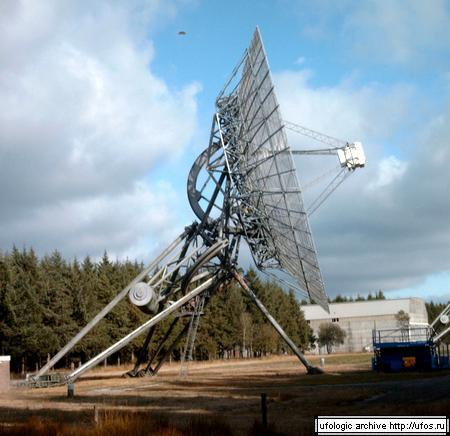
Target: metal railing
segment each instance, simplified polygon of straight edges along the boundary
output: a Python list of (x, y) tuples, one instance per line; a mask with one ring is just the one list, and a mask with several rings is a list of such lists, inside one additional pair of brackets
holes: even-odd
[(432, 340), (432, 329), (429, 327), (403, 327), (405, 328), (391, 329), (377, 330), (373, 330), (372, 334), (373, 338), (373, 344), (394, 343), (428, 342)]

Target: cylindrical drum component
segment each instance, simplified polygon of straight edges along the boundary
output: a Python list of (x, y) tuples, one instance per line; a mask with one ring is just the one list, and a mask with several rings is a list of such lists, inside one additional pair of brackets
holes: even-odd
[(139, 282), (131, 288), (128, 294), (129, 299), (132, 304), (136, 306), (145, 313), (149, 314), (156, 313), (158, 305), (156, 293), (151, 286), (143, 282)]

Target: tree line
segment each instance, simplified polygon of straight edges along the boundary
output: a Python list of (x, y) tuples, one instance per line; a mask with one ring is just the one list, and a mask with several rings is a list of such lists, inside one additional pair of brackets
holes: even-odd
[[(83, 261), (74, 260), (69, 262), (57, 251), (39, 258), (32, 249), (13, 249), (8, 253), (0, 254), (0, 354), (11, 355), (11, 366), (14, 371), (31, 371), (41, 366), (60, 349), (102, 308), (144, 268), (143, 264), (130, 261), (111, 261), (106, 253), (97, 263), (87, 256)], [(236, 284), (231, 283), (212, 295), (204, 311), (195, 343), (194, 355), (195, 359), (214, 359), (232, 357), (248, 357), (289, 352), (286, 346), (256, 307), (245, 296)], [(84, 337), (59, 364), (66, 367), (86, 361), (143, 323), (148, 317), (126, 300), (116, 306), (91, 332)], [(252, 269), (245, 275), (251, 287), (296, 344), (303, 349), (308, 349), (313, 336), (292, 290), (287, 293), (275, 283), (262, 281)], [(110, 358), (110, 362), (128, 362), (134, 359), (143, 341), (141, 336)], [(172, 320), (168, 319), (158, 325), (154, 333), (155, 343), (162, 337)], [(179, 359), (185, 342), (181, 341), (172, 354), (172, 358)], [(171, 332), (174, 338), (183, 326), (179, 325)]]
[[(0, 253), (0, 354), (12, 355), (12, 370), (34, 370), (42, 365), (71, 339), (102, 308), (144, 268), (143, 264), (135, 261), (112, 261), (106, 253), (97, 262), (86, 256), (81, 262), (76, 259), (69, 262), (57, 251), (39, 258), (32, 249), (19, 250), (14, 248), (8, 253)], [(237, 357), (254, 357), (277, 353), (289, 352), (286, 346), (256, 307), (241, 291), (237, 284), (231, 283), (212, 294), (204, 311), (195, 343), (194, 358), (198, 360)], [(273, 281), (262, 281), (252, 269), (245, 274), (250, 286), (295, 343), (303, 350), (313, 348), (318, 340), (307, 323), (293, 291), (286, 292)], [(143, 323), (148, 317), (126, 300), (115, 307), (59, 364), (66, 367), (86, 361)], [(141, 336), (110, 358), (110, 362), (132, 362), (144, 340)], [(154, 333), (154, 348), (172, 321), (170, 317), (158, 325)], [(445, 305), (432, 302), (426, 304), (430, 320), (434, 319)], [(179, 359), (185, 342), (181, 340), (170, 356), (174, 359)], [(368, 299), (384, 299), (384, 294), (380, 291), (373, 296), (369, 294)], [(183, 326), (179, 323), (172, 333), (172, 338), (176, 337)], [(339, 295), (332, 302), (353, 301)], [(358, 295), (357, 301), (365, 300)]]

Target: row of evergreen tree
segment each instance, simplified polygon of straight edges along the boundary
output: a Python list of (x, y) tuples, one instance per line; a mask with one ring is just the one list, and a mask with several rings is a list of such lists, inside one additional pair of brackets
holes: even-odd
[(365, 297), (358, 294), (354, 297), (350, 296), (342, 296), (341, 294), (337, 294), (332, 300), (331, 298), (329, 302), (334, 303), (351, 302), (379, 300), (385, 300), (386, 298), (382, 290), (377, 291), (373, 295), (371, 292)]
[[(143, 265), (136, 262), (124, 261), (111, 262), (106, 253), (97, 263), (87, 257), (81, 262), (75, 260), (68, 263), (57, 250), (50, 255), (39, 258), (32, 249), (19, 250), (14, 247), (10, 253), (0, 254), (0, 354), (12, 355), (12, 370), (33, 370), (43, 365), (47, 359), (61, 348), (104, 306), (143, 269)], [(210, 359), (234, 356), (248, 357), (288, 351), (272, 327), (268, 325), (258, 310), (244, 295), (236, 285), (231, 284), (213, 295), (205, 309), (197, 336), (195, 354), (196, 359)], [(127, 301), (123, 301), (83, 339), (60, 364), (66, 366), (89, 359), (131, 331), (148, 318)], [(252, 288), (298, 346), (308, 349), (312, 335), (293, 292), (286, 293), (274, 282), (262, 282), (254, 271), (249, 271), (246, 276)], [(139, 338), (114, 355), (109, 360), (125, 362), (132, 360), (144, 339)], [(168, 318), (158, 326), (153, 337), (157, 343), (172, 320)], [(172, 354), (175, 359), (179, 358), (184, 344), (182, 340)], [(174, 338), (183, 326), (179, 325), (171, 334)]]
[[(384, 292), (380, 290), (374, 294), (370, 293), (365, 297), (357, 293), (356, 297), (338, 294), (333, 298), (328, 298), (328, 302), (331, 303), (357, 302), (361, 301), (384, 300), (386, 299)], [(301, 300), (301, 305), (306, 305), (311, 303), (304, 299)]]
[[(111, 261), (106, 253), (97, 263), (87, 257), (81, 262), (74, 260), (68, 263), (57, 250), (50, 255), (38, 258), (32, 249), (19, 250), (14, 247), (10, 253), (0, 254), (0, 354), (12, 355), (12, 370), (32, 370), (43, 365), (49, 356), (53, 355), (61, 348), (104, 306), (143, 269), (143, 265), (136, 262), (124, 261)], [(258, 356), (289, 351), (255, 306), (245, 296), (237, 285), (230, 284), (212, 296), (205, 309), (197, 336), (195, 351), (195, 359), (209, 359)], [(287, 293), (274, 282), (262, 282), (254, 271), (250, 269), (245, 276), (254, 291), (296, 344), (303, 349), (313, 347), (316, 340), (292, 291)], [(126, 301), (120, 304), (77, 345), (61, 364), (65, 366), (86, 361), (134, 329), (148, 318), (135, 307)], [(132, 361), (144, 339), (138, 338), (109, 359), (124, 362)], [(156, 328), (154, 335), (155, 343), (162, 337), (172, 320), (168, 318)], [(430, 319), (434, 319), (444, 306), (432, 302), (427, 304)], [(184, 344), (182, 340), (171, 356), (178, 360)], [(380, 291), (368, 299), (384, 299), (384, 294)], [(176, 336), (182, 327), (181, 323), (172, 331), (172, 337)], [(338, 295), (333, 302), (350, 301)]]

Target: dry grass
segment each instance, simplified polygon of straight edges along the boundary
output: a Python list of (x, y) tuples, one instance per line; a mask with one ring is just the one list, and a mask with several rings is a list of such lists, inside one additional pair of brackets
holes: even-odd
[[(157, 378), (116, 378), (123, 373), (114, 368), (104, 372), (101, 368), (75, 383), (75, 399), (67, 399), (65, 387), (15, 391), (0, 399), (0, 433), (19, 434), (25, 430), (27, 434), (46, 435), (72, 434), (103, 435), (126, 434), (130, 436), (140, 434), (223, 434), (250, 435), (312, 434), (314, 415), (400, 415), (427, 414), (450, 415), (448, 387), (450, 379), (448, 372), (395, 374), (379, 374), (369, 371), (370, 355), (360, 354), (326, 356), (325, 366), (326, 374), (319, 376), (306, 376), (303, 368), (295, 358), (289, 356), (250, 360), (207, 362), (190, 365), (189, 377), (178, 377), (178, 365), (165, 366)], [(260, 415), (260, 394), (267, 393), (269, 429), (262, 429)], [(100, 411), (99, 424), (94, 426), (94, 405)]]
[(54, 419), (46, 419), (35, 416), (30, 417), (24, 424), (8, 425), (0, 423), (0, 434), (15, 436), (26, 434), (32, 436), (53, 436), (60, 435), (77, 436), (81, 434), (88, 436), (117, 436), (121, 435), (134, 436), (154, 435), (169, 436), (191, 436), (203, 434), (214, 434), (218, 436), (230, 436), (232, 432), (228, 424), (216, 417), (193, 417), (181, 425), (172, 425), (167, 417), (133, 412), (103, 411), (98, 417), (98, 421), (70, 423), (60, 422)]

